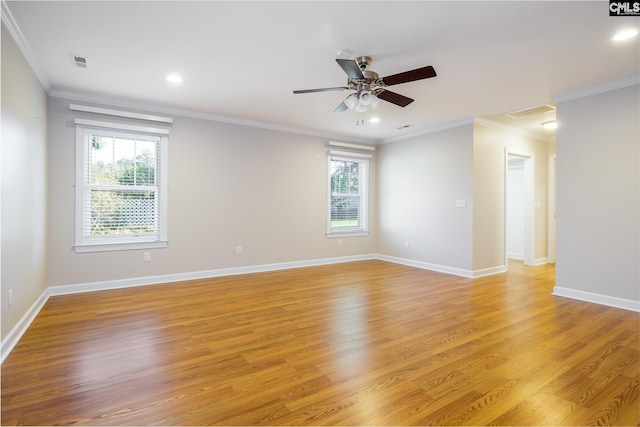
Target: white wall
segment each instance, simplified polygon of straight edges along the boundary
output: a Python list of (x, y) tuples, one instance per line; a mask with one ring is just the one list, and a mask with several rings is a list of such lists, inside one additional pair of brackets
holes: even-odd
[[(342, 238), (343, 246), (338, 246), (338, 239), (326, 239), (327, 139), (307, 136), (186, 117), (175, 116), (169, 139), (169, 247), (151, 251), (152, 262), (143, 262), (143, 251), (127, 251), (77, 254), (72, 251), (74, 232), (74, 118), (90, 116), (69, 110), (70, 100), (51, 97), (49, 104), (50, 125), (49, 176), (49, 286), (66, 285), (195, 272), (278, 263), (370, 254), (376, 251), (376, 160), (371, 163), (370, 235), (366, 237)], [(241, 256), (235, 253), (240, 244), (243, 250)]]
[(640, 87), (636, 85), (629, 87), (557, 103), (557, 115), (559, 123), (557, 134), (557, 259), (556, 288), (568, 289), (582, 293), (590, 293), (640, 302)]
[[(1, 68), (1, 104), (2, 124), (1, 139), (2, 143), (1, 176), (1, 290), (2, 294), (1, 335), (3, 340), (47, 287), (46, 275), (47, 263), (46, 241), (47, 237), (46, 217), (47, 213), (47, 142), (46, 138), (47, 122), (47, 95), (3, 24), (2, 29)], [(9, 308), (7, 298), (9, 289), (13, 290), (13, 304)]]
[[(472, 216), (474, 207), (473, 194), (473, 125), (467, 125), (381, 146), (379, 152), (378, 196), (379, 230), (378, 252), (385, 255), (432, 265), (462, 270), (468, 274), (472, 268)], [(456, 200), (466, 200), (466, 208), (456, 208)], [(404, 248), (407, 241), (410, 247)]]

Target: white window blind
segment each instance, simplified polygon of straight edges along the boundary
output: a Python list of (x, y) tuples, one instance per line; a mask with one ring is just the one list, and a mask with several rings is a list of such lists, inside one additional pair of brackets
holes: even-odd
[(368, 177), (369, 156), (356, 155), (352, 156), (344, 155), (349, 153), (332, 153), (328, 157), (328, 180), (329, 184), (327, 236), (358, 235), (366, 235), (368, 231), (368, 190), (369, 186)]
[(128, 249), (166, 246), (166, 163), (167, 135), (131, 131), (130, 126), (125, 130), (79, 125), (77, 129), (77, 153), (78, 163), (76, 173), (76, 252)]

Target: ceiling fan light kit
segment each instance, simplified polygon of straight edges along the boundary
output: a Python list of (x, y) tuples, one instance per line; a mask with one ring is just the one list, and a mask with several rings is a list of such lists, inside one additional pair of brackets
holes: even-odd
[(366, 90), (361, 92), (360, 93), (359, 98), (359, 102), (360, 104), (365, 106), (372, 105), (374, 98), (377, 98), (370, 91)]
[(373, 109), (383, 100), (404, 108), (415, 100), (385, 89), (389, 86), (433, 77), (437, 75), (433, 67), (429, 66), (381, 78), (377, 73), (368, 69), (372, 59), (367, 56), (360, 56), (353, 60), (349, 59), (337, 58), (336, 61), (348, 76), (347, 86), (329, 88), (298, 90), (293, 91), (294, 94), (334, 91), (353, 90), (356, 91), (348, 96), (333, 112), (341, 112), (350, 109), (359, 112), (366, 112), (369, 106)]
[(357, 93), (353, 93), (348, 96), (347, 97), (343, 102), (349, 109), (353, 109), (359, 102), (359, 98)]

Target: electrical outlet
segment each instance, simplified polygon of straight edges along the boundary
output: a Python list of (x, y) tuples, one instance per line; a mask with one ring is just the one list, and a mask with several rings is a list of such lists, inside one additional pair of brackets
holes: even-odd
[(13, 290), (11, 289), (9, 290), (8, 291), (8, 296), (7, 301), (8, 307), (11, 307), (13, 303)]
[(151, 256), (150, 252), (144, 252), (143, 257), (144, 262), (148, 262), (151, 261)]
[(338, 246), (342, 246), (343, 244), (342, 240), (340, 238), (338, 241)]
[(236, 254), (238, 255), (242, 254), (242, 246), (237, 246), (236, 249)]
[(410, 247), (409, 242), (410, 241), (405, 241), (404, 243), (404, 247), (408, 249)]

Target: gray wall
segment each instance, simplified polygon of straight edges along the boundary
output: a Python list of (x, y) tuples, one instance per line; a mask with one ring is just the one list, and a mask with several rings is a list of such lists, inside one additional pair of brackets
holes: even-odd
[[(2, 335), (3, 339), (49, 286), (79, 284), (376, 253), (469, 272), (495, 267), (504, 259), (504, 146), (519, 147), (536, 153), (536, 199), (542, 203), (535, 216), (535, 258), (546, 257), (546, 164), (555, 144), (528, 141), (501, 130), (470, 124), (379, 147), (371, 164), (370, 236), (344, 239), (326, 239), (326, 139), (178, 116), (171, 128), (169, 178), (169, 248), (152, 250), (152, 262), (143, 262), (142, 251), (76, 254), (72, 250), (74, 239), (74, 118), (81, 114), (69, 111), (69, 99), (49, 98), (3, 25), (2, 36), (2, 187), (1, 214), (2, 298), (13, 288), (15, 301), (10, 309), (2, 302)], [(639, 129), (638, 85), (633, 87), (559, 103), (557, 194), (557, 287), (639, 301), (640, 218)], [(466, 208), (456, 207), (456, 200), (466, 200)], [(243, 245), (243, 255), (234, 253), (237, 245)]]
[[(467, 125), (381, 146), (379, 150), (379, 240), (378, 251), (382, 254), (440, 266), (468, 271), (472, 270), (473, 163), (473, 124)], [(456, 200), (466, 200), (466, 208), (456, 208)], [(405, 248), (405, 241), (409, 241), (409, 248)]]
[[(533, 258), (544, 261), (547, 256), (547, 198), (548, 156), (555, 152), (555, 144), (483, 124), (471, 124), (381, 146), (379, 156), (379, 238), (378, 253), (447, 269), (460, 269), (463, 274), (479, 274), (505, 267), (505, 199), (506, 149), (529, 153), (534, 156), (534, 199), (540, 206), (533, 209)], [(466, 200), (466, 208), (456, 207), (456, 200)], [(408, 240), (409, 248), (404, 247)]]
[[(327, 139), (199, 119), (175, 116), (169, 138), (169, 177), (168, 248), (151, 250), (151, 262), (144, 262), (142, 250), (77, 254), (72, 251), (74, 232), (74, 198), (75, 118), (89, 115), (69, 110), (70, 100), (52, 97), (49, 103), (50, 124), (49, 177), (49, 214), (50, 226), (48, 279), (50, 286), (76, 284), (279, 263), (376, 253), (376, 159), (372, 160), (370, 169), (371, 187), (370, 233), (368, 237), (342, 238), (342, 246), (338, 246), (338, 239), (326, 239)], [(243, 249), (241, 256), (235, 253), (239, 244)]]
[[(1, 206), (1, 292), (2, 297), (1, 318), (2, 322), (1, 333), (3, 339), (47, 287), (47, 230), (46, 226), (47, 210), (47, 95), (6, 28), (2, 25), (1, 98), (2, 129), (1, 134), (2, 148), (1, 169), (2, 173)], [(14, 300), (12, 306), (8, 306), (7, 296), (10, 289), (13, 290)]]
[(640, 301), (640, 128), (639, 85), (558, 103), (557, 162), (557, 259), (556, 286), (581, 291)]

